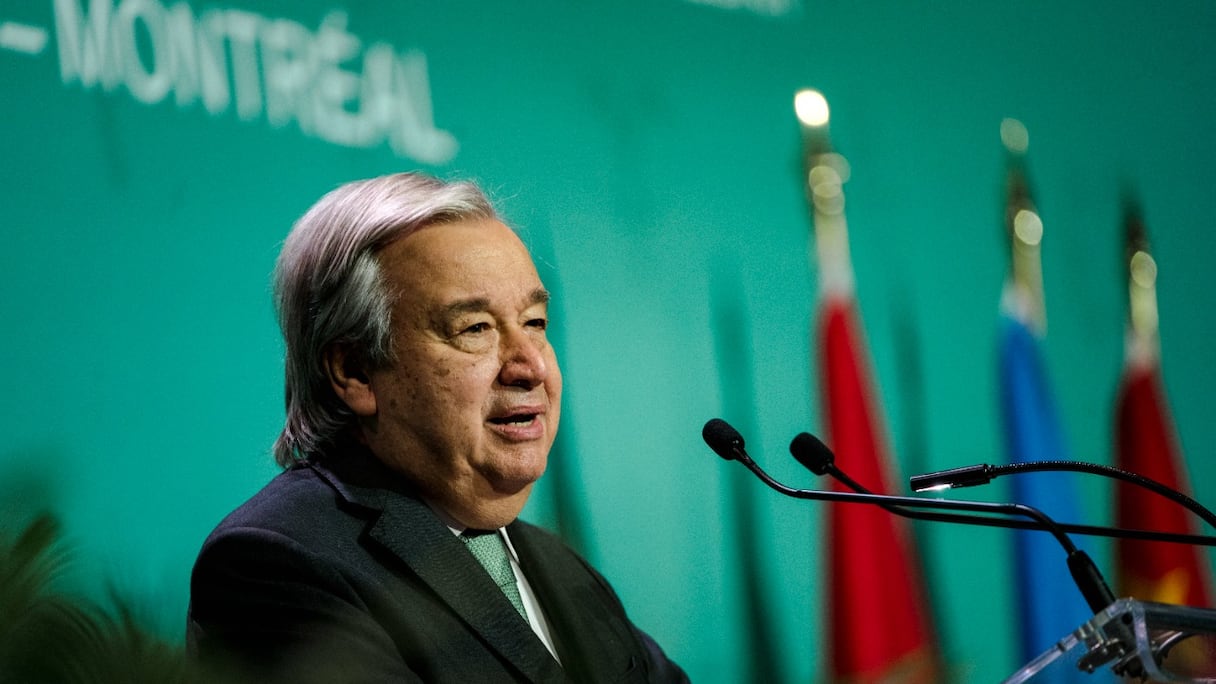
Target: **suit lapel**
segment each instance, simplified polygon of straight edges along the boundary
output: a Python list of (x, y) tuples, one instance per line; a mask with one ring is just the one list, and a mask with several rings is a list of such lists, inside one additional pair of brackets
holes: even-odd
[[(563, 670), (470, 552), (425, 504), (403, 489), (392, 486), (402, 484), (400, 478), (377, 462), (366, 465), (362, 472), (352, 472), (349, 462), (338, 467), (313, 466), (350, 502), (382, 512), (368, 528), (368, 535), (412, 569), (487, 645), (532, 682), (566, 681)], [(369, 478), (367, 470), (379, 470), (375, 477)]]
[(636, 641), (616, 596), (601, 578), (565, 547), (552, 548), (557, 543), (526, 523), (518, 521), (507, 527), (520, 558), (521, 566), (547, 617), (559, 656), (571, 679), (582, 682), (620, 682), (628, 671), (638, 669)]

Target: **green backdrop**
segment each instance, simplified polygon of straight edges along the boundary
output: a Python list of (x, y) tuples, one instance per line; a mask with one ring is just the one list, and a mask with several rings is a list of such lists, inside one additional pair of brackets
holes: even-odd
[[(46, 508), (62, 516), (76, 560), (69, 577), (92, 595), (117, 586), (164, 635), (180, 640), (192, 558), (210, 528), (276, 472), (268, 450), (282, 419), (282, 352), (269, 299), (269, 271), (290, 223), (322, 194), (343, 181), (409, 168), (480, 180), (534, 249), (551, 290), (567, 389), (560, 450), (525, 515), (571, 536), (616, 585), (632, 614), (700, 682), (747, 680), (753, 652), (775, 653), (766, 678), (809, 682), (821, 672), (822, 505), (783, 500), (711, 454), (698, 434), (705, 419), (721, 415), (746, 428), (749, 448), (779, 479), (808, 487), (813, 481), (785, 453), (790, 436), (820, 426), (809, 339), (815, 295), (792, 96), (801, 86), (821, 89), (833, 104), (833, 138), (854, 169), (846, 189), (859, 299), (894, 450), (904, 474), (1002, 458), (995, 383), (995, 321), (1008, 252), (1000, 221), (1003, 164), (997, 124), (1016, 116), (1030, 128), (1030, 171), (1045, 225), (1044, 266), (1049, 328), (1045, 352), (1074, 458), (1110, 463), (1112, 402), (1121, 364), (1125, 299), (1118, 204), (1122, 183), (1135, 189), (1143, 203), (1159, 266), (1164, 376), (1199, 501), (1216, 504), (1216, 426), (1208, 396), (1216, 381), (1212, 160), (1216, 158), (1216, 4), (1209, 2), (842, 3), (829, 0), (590, 0), (583, 2), (422, 2), (33, 0), (0, 3), (0, 355), (5, 367), (0, 412), (0, 504), (9, 522)], [(1015, 670), (1007, 536), (991, 528), (917, 527), (946, 655), (958, 682), (991, 682)], [(1086, 480), (1087, 522), (1110, 522), (1107, 482)], [(762, 625), (748, 617), (740, 551), (758, 571)], [(1099, 545), (1099, 564), (1112, 574), (1107, 547)], [(1000, 501), (1004, 487), (973, 494)]]

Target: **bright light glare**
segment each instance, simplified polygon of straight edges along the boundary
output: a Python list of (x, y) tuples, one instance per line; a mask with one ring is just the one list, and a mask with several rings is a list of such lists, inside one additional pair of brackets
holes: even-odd
[(805, 89), (797, 92), (794, 101), (796, 115), (803, 125), (813, 127), (825, 126), (829, 120), (830, 114), (827, 101), (821, 93), (812, 89)]
[(1028, 132), (1023, 123), (1016, 119), (1010, 118), (1006, 118), (1001, 121), (1000, 132), (1002, 142), (1009, 151), (1018, 154), (1025, 153), (1028, 147)]
[(1018, 211), (1014, 218), (1013, 227), (1014, 232), (1018, 239), (1025, 244), (1033, 246), (1039, 244), (1042, 238), (1043, 230), (1043, 226), (1040, 218), (1035, 212), (1025, 209)]
[(814, 166), (809, 173), (809, 183), (813, 190), (820, 192), (819, 188), (835, 187), (834, 192), (823, 191), (821, 194), (839, 194), (843, 180), (836, 169), (826, 164), (822, 164)]
[(1155, 283), (1157, 272), (1155, 261), (1152, 256), (1143, 251), (1137, 251), (1132, 257), (1130, 261), (1130, 273), (1132, 278), (1136, 284), (1142, 287), (1153, 287)]

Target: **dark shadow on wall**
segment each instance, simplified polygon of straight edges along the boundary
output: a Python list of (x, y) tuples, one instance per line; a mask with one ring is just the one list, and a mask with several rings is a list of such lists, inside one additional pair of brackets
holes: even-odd
[[(763, 560), (767, 554), (764, 539), (755, 531), (769, 528), (761, 522), (757, 482), (741, 468), (723, 469), (726, 480), (722, 498), (734, 527), (731, 533), (740, 584), (736, 591), (741, 595), (745, 662), (743, 672), (747, 681), (777, 683), (786, 681), (779, 656), (780, 645), (767, 590)], [(723, 415), (746, 434), (755, 434), (755, 385), (753, 369), (754, 359), (750, 337), (751, 326), (744, 297), (737, 278), (719, 277), (714, 281), (711, 298), (712, 331), (723, 402)]]

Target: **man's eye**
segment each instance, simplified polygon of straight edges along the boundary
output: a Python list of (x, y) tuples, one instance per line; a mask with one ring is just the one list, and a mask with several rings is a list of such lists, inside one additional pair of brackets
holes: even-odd
[(490, 329), (489, 323), (483, 322), (479, 322), (468, 326), (461, 331), (463, 333), (474, 333), (474, 334), (486, 332)]
[(541, 330), (547, 329), (548, 325), (548, 320), (544, 318), (534, 318), (536, 319), (531, 319), (527, 322), (526, 326), (537, 328)]

